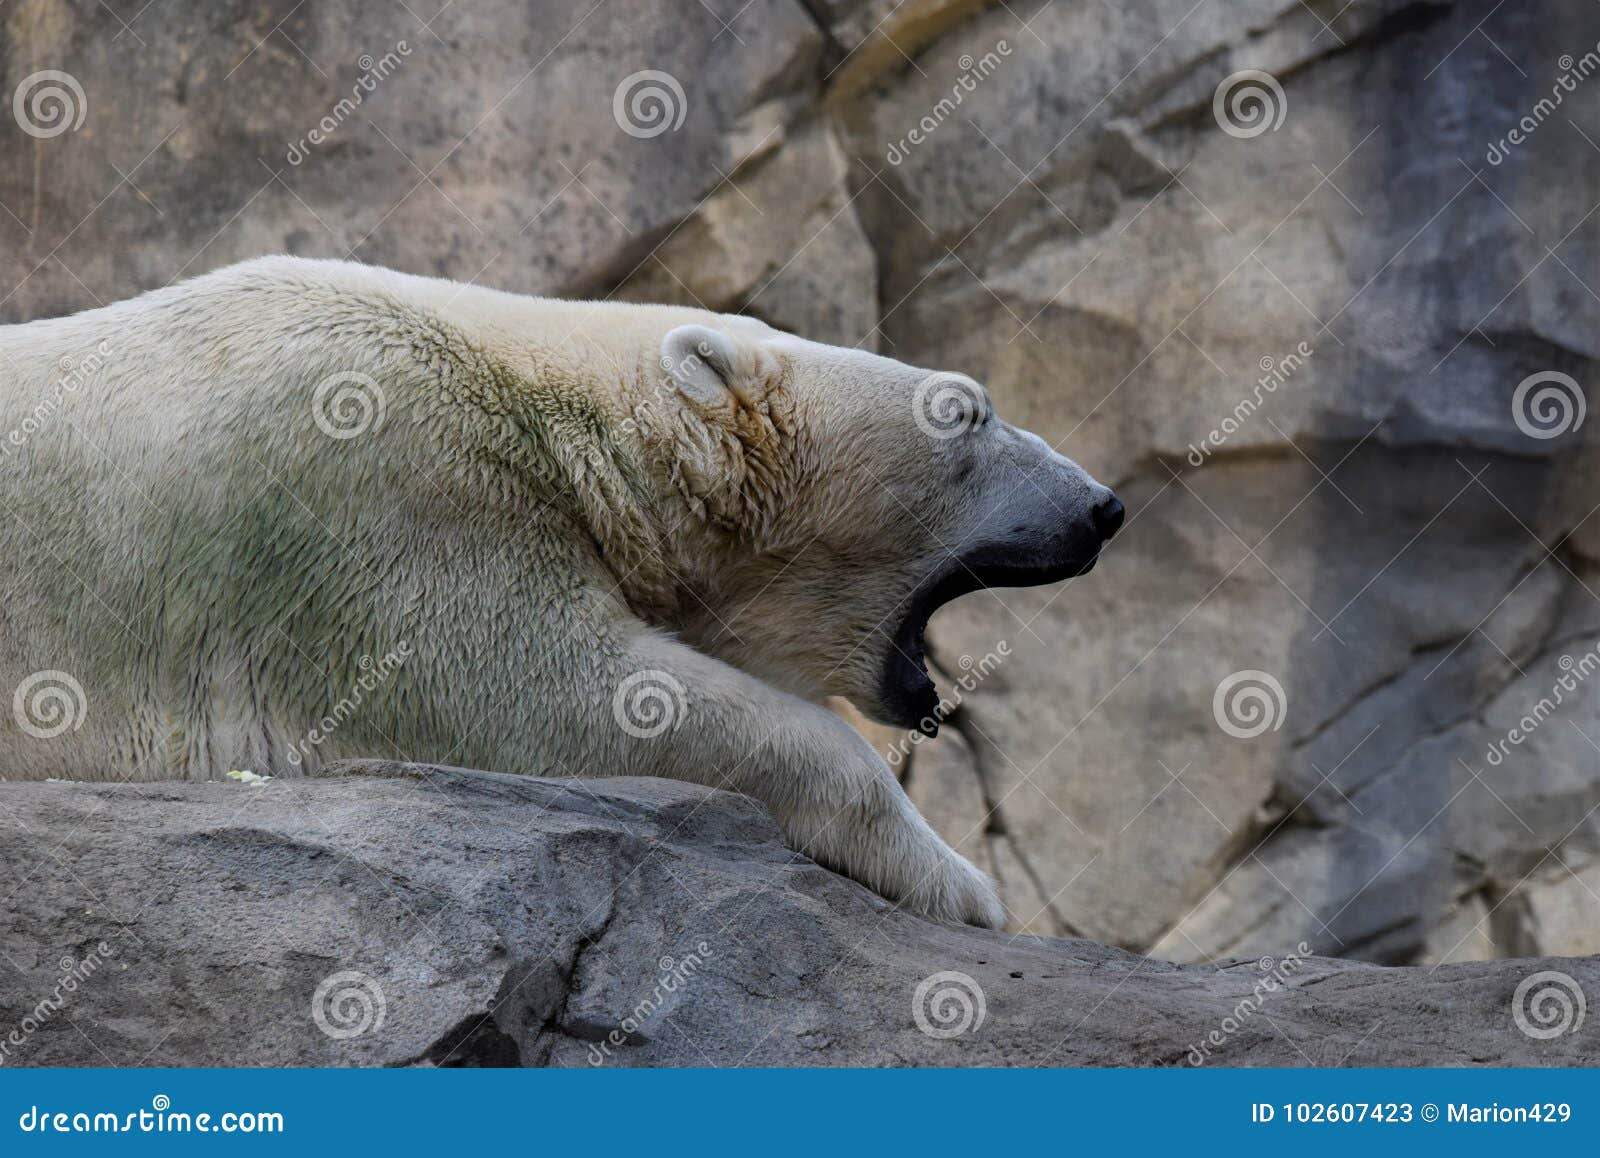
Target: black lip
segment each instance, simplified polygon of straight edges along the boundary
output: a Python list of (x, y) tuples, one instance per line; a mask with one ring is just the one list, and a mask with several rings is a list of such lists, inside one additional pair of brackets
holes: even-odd
[(959, 556), (924, 581), (907, 600), (905, 615), (892, 636), (880, 687), (880, 717), (884, 723), (936, 736), (941, 718), (939, 695), (926, 667), (925, 629), (934, 612), (955, 599), (979, 589), (1040, 586), (1087, 574), (1098, 560), (1101, 543), (1097, 540), (1048, 557), (1037, 552), (985, 546)]

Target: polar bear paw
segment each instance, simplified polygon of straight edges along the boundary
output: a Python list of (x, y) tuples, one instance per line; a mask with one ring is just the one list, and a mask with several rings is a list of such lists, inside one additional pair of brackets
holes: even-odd
[(963, 923), (989, 929), (1002, 929), (1006, 922), (1006, 915), (997, 889), (991, 878), (954, 850), (946, 852), (933, 872), (913, 886), (902, 902), (904, 907), (940, 921)]

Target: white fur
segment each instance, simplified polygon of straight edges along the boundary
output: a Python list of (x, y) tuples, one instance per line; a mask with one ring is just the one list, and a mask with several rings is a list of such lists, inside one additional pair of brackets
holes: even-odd
[[(838, 693), (871, 711), (886, 618), (952, 538), (985, 517), (970, 467), (917, 433), (903, 404), (922, 373), (889, 360), (786, 338), (751, 320), (663, 307), (540, 300), (350, 264), (271, 257), (102, 309), (0, 330), (0, 698), (42, 671), (64, 671), (83, 687), (82, 709), (67, 693), (68, 726), (20, 726), (49, 702), (0, 707), (0, 776), (110, 779), (217, 778), (233, 768), (284, 776), (343, 757), (381, 755), (539, 775), (660, 775), (736, 789), (766, 801), (797, 848), (925, 914), (997, 926), (1003, 918), (990, 882), (931, 831), (868, 744), (817, 702)], [(329, 437), (313, 419), (316, 388), (338, 374), (363, 374), (383, 394), (383, 423), (347, 440)], [(647, 739), (618, 724), (622, 688), (662, 687), (674, 720)], [(984, 462), (1025, 453), (1022, 439), (998, 435)], [(709, 334), (715, 348), (701, 365), (695, 349)]]

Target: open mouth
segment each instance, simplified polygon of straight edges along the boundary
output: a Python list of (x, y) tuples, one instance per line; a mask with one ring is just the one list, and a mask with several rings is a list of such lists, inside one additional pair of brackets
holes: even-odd
[(1101, 544), (1097, 541), (1050, 558), (1041, 558), (1037, 552), (984, 546), (952, 559), (949, 565), (931, 574), (908, 598), (904, 616), (892, 635), (879, 695), (884, 722), (936, 736), (941, 717), (939, 696), (927, 668), (925, 631), (935, 611), (962, 595), (986, 588), (1041, 586), (1089, 573), (1097, 562)]

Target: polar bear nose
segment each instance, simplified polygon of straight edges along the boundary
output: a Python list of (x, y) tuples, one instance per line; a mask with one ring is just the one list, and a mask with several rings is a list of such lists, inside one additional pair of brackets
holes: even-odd
[(1103, 540), (1108, 540), (1114, 536), (1123, 524), (1125, 509), (1123, 504), (1114, 493), (1108, 492), (1094, 508), (1092, 514), (1095, 528)]

